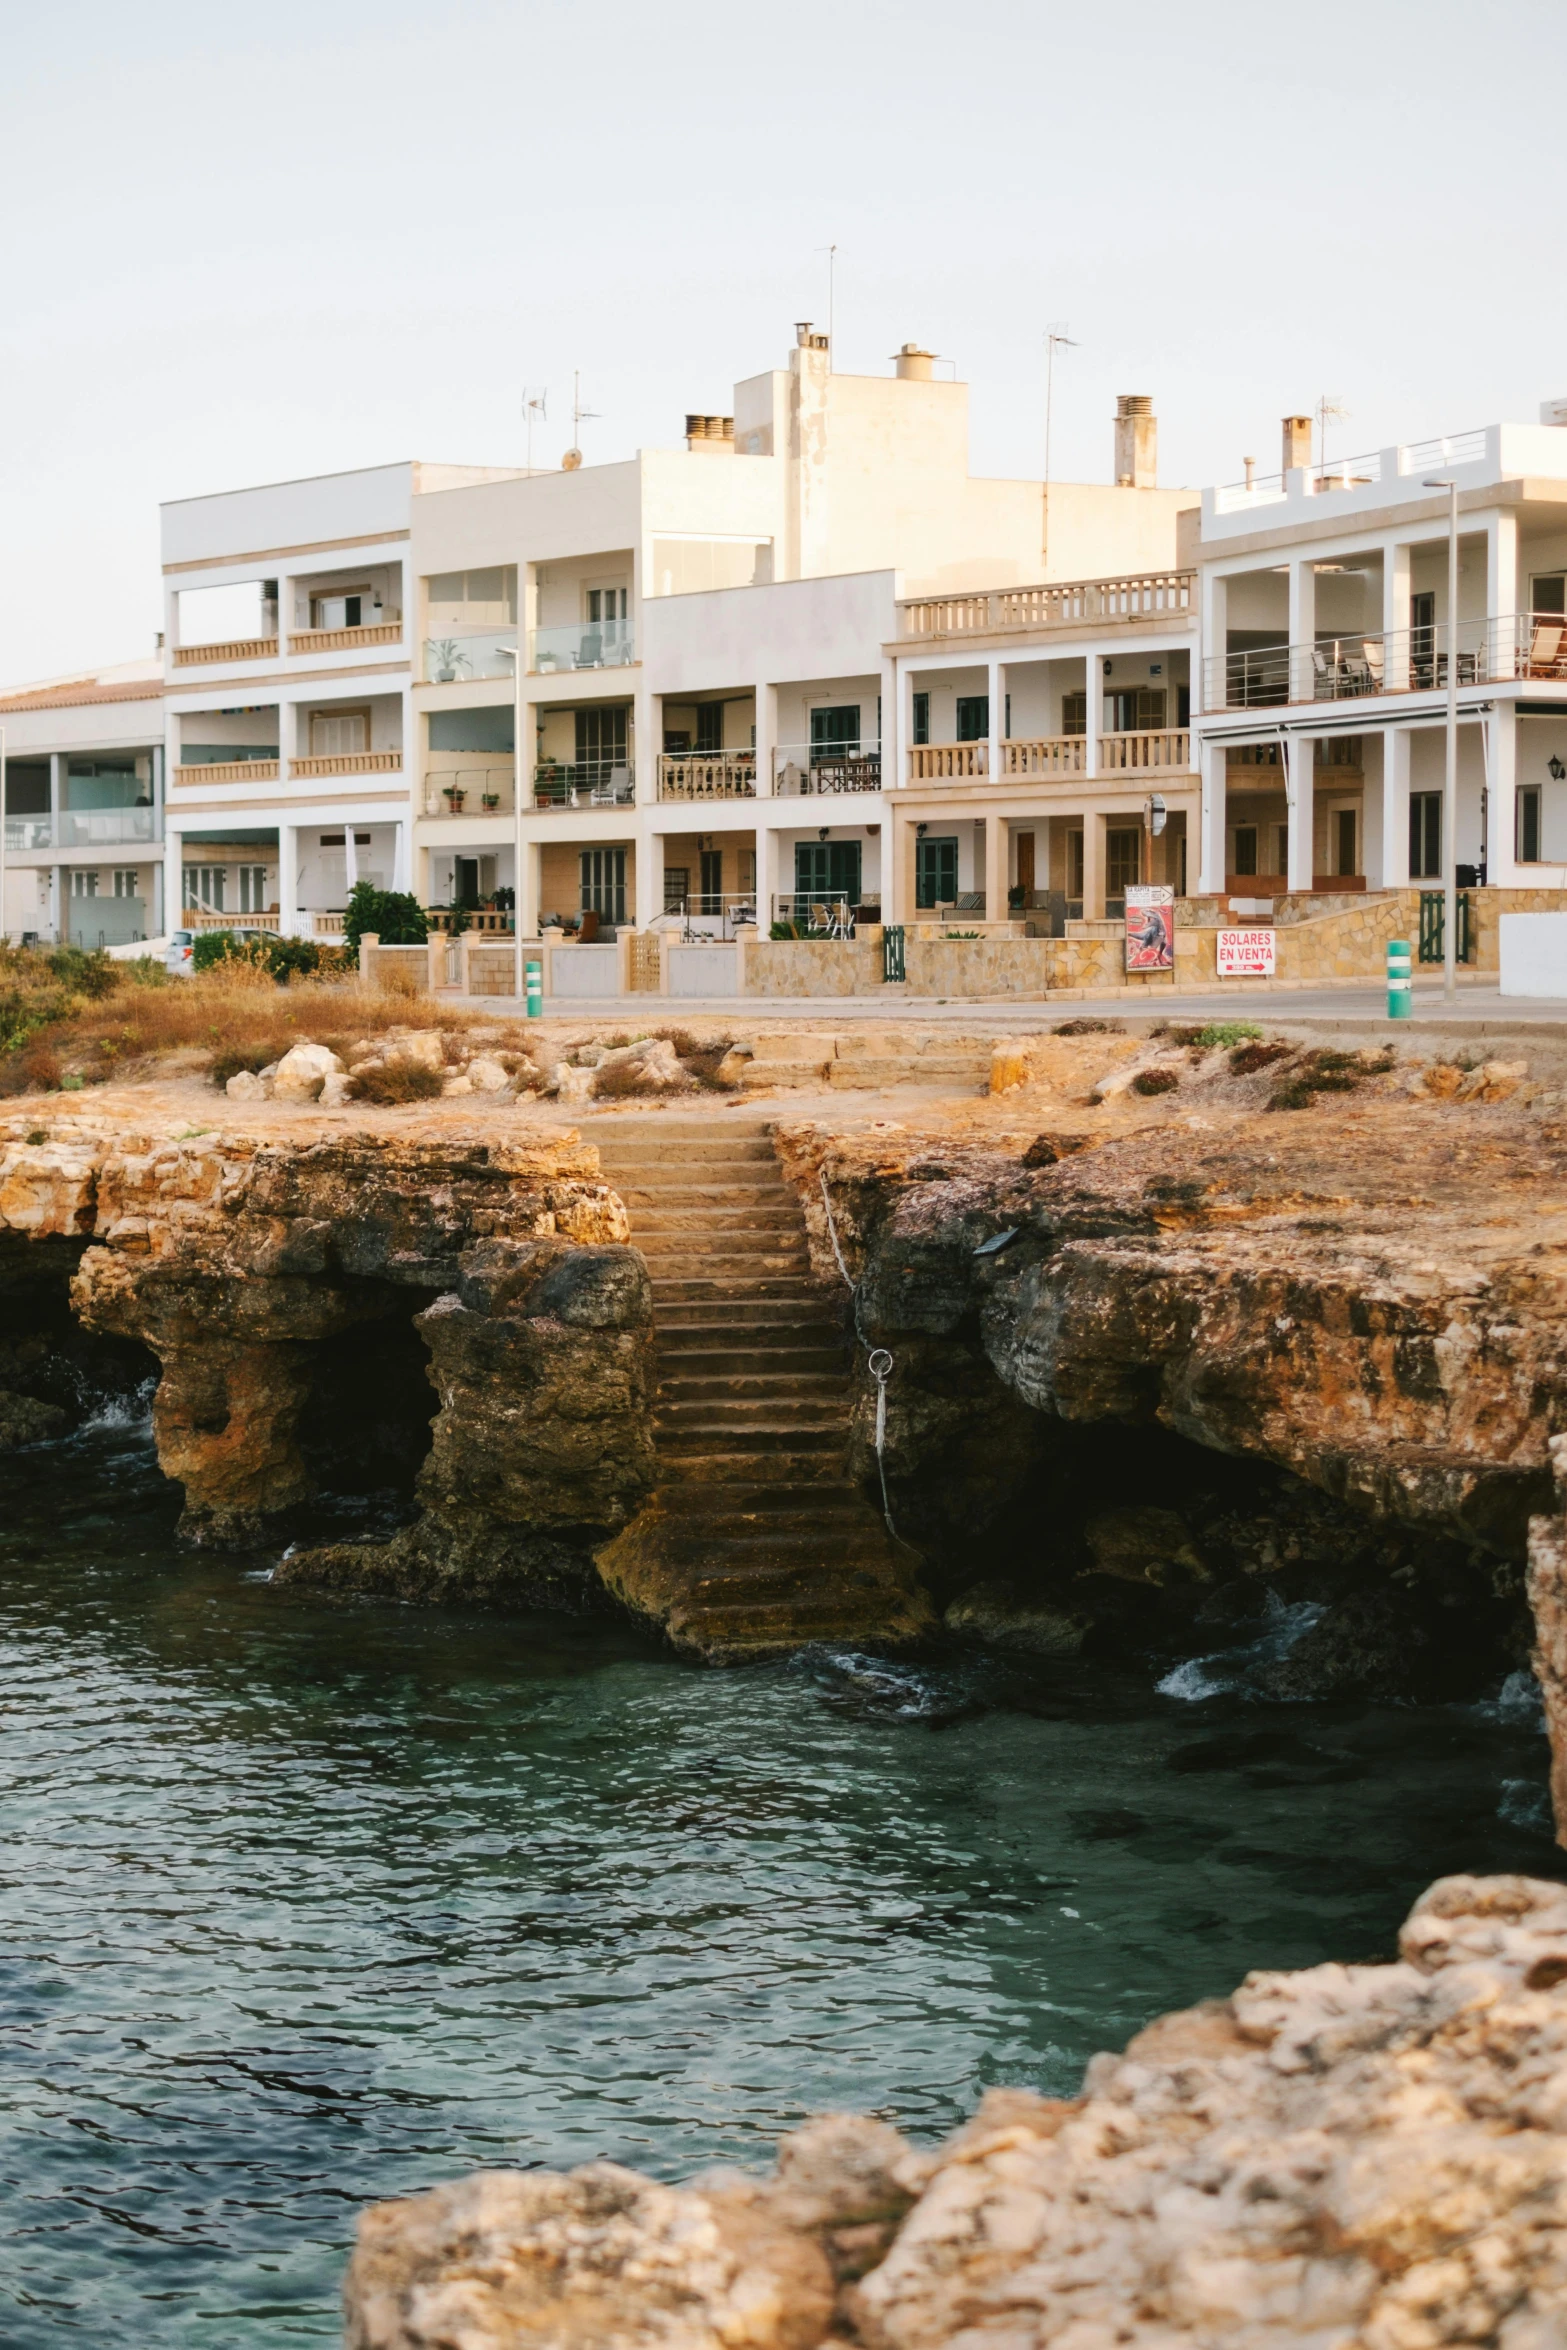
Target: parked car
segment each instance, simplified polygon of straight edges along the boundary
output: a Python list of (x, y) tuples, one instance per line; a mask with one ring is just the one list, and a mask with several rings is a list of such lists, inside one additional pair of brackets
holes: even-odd
[[(187, 928), (171, 932), (164, 965), (171, 974), (194, 975), (193, 957), (195, 941), (200, 934)], [(223, 926), (224, 935), (240, 943), (275, 940), (276, 932), (256, 926), (238, 922)]]

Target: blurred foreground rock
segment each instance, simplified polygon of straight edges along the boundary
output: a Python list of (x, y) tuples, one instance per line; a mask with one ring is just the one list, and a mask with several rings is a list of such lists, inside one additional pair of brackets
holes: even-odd
[(1231, 1997), (1160, 2019), (1117, 2056), (1096, 2057), (1077, 2101), (999, 2089), (933, 2158), (917, 2154), (882, 2123), (831, 2116), (784, 2141), (776, 2175), (760, 2181), (720, 2173), (671, 2190), (606, 2162), (571, 2173), (489, 2173), (365, 2213), (345, 2289), (349, 2350), (568, 2350), (614, 2344), (626, 2350), (793, 2350), (858, 2341), (869, 2350), (1165, 2350), (1182, 2343), (1232, 2350), (1434, 2350), (1457, 2343), (1535, 2350), (1567, 2346), (1567, 1887), (1537, 1880), (1453, 1877), (1431, 1887), (1402, 1929), (1399, 1963), (1255, 1974)]

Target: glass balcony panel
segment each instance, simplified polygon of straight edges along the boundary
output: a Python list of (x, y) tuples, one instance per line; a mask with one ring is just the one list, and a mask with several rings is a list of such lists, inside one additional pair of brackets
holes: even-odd
[(52, 818), (46, 815), (8, 816), (5, 823), (5, 839), (7, 850), (47, 849), (53, 846)]
[(634, 627), (630, 617), (541, 627), (529, 633), (529, 668), (536, 672), (590, 670), (628, 665), (634, 661)]
[(60, 848), (116, 845), (153, 842), (161, 838), (160, 811), (152, 806), (132, 806), (127, 808), (71, 810), (62, 811), (57, 820), (58, 827), (57, 844)]
[(426, 682), (446, 683), (496, 677), (509, 677), (513, 674), (517, 636), (515, 629), (500, 628), (425, 639), (423, 674)]

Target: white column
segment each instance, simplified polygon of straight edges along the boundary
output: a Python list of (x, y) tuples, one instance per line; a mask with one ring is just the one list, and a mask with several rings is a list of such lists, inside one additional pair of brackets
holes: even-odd
[(635, 920), (637, 929), (647, 930), (663, 909), (664, 835), (640, 828), (636, 842), (635, 875)]
[(778, 690), (776, 684), (758, 680), (755, 686), (755, 738), (756, 794), (759, 799), (773, 797), (775, 788), (775, 754), (778, 730)]
[[(517, 936), (519, 941), (536, 940), (539, 934), (541, 878), (541, 850), (537, 840), (525, 837), (520, 844), (520, 871), (516, 879), (517, 901)], [(636, 867), (640, 876), (643, 860), (639, 854)]]
[(1291, 792), (1288, 821), (1288, 885), (1291, 893), (1310, 892), (1314, 875), (1314, 740), (1293, 735), (1283, 746)]
[(1008, 868), (1008, 834), (1005, 819), (999, 812), (992, 812), (986, 819), (984, 861), (985, 919), (987, 923), (1002, 922), (1008, 918), (1007, 890)]
[(1097, 648), (1090, 648), (1085, 656), (1085, 775), (1092, 779), (1099, 775), (1099, 741), (1102, 728), (1102, 713), (1104, 670), (1104, 656)]
[(1490, 718), (1480, 717), (1477, 728), (1489, 727), (1487, 855), (1486, 879), (1489, 886), (1521, 887), (1539, 879), (1536, 869), (1519, 869), (1516, 854), (1517, 723), (1511, 703), (1498, 702)]
[[(1486, 609), (1488, 624), (1487, 661), (1476, 673), (1504, 679), (1516, 675), (1514, 617), (1520, 605), (1517, 510), (1503, 509), (1487, 517), (1487, 574)], [(1510, 833), (1507, 842), (1509, 857), (1515, 844)]]
[(183, 832), (169, 828), (166, 822), (163, 855), (163, 901), (166, 929), (179, 928), (183, 908)]
[(1388, 889), (1409, 887), (1409, 814), (1411, 755), (1411, 729), (1400, 727), (1383, 730), (1382, 822), (1383, 826), (1382, 885)]
[(1227, 754), (1224, 746), (1203, 741), (1197, 753), (1201, 778), (1201, 804), (1195, 862), (1195, 895), (1222, 894), (1226, 879), (1227, 809)]
[(1312, 655), (1316, 633), (1316, 576), (1312, 557), (1292, 560), (1289, 567), (1289, 588), (1290, 700), (1314, 698), (1314, 666)]
[[(911, 752), (914, 745), (913, 700), (917, 675), (911, 662), (903, 661), (897, 664), (897, 715), (895, 753), (896, 764), (891, 773), (891, 781), (899, 788), (910, 781)], [(884, 768), (884, 782), (888, 778)]]
[(1407, 689), (1409, 674), (1411, 547), (1407, 544), (1389, 544), (1384, 550), (1382, 627), (1384, 634), (1384, 684), (1389, 691)]
[(1387, 778), (1386, 736), (1383, 730), (1363, 736), (1362, 760), (1361, 868), (1368, 890), (1384, 887), (1388, 856), (1391, 846)]
[(756, 833), (758, 937), (767, 938), (776, 913), (775, 900), (779, 892), (779, 876), (781, 848), (779, 827), (759, 820)]
[(278, 827), (279, 853), (279, 930), (281, 935), (296, 935), (300, 926), (298, 907), (298, 827), (284, 822), (280, 817)]
[[(393, 890), (407, 892), (412, 889), (410, 841), (411, 826), (405, 818), (394, 822)], [(352, 835), (352, 816), (345, 823), (345, 835)], [(349, 871), (355, 868), (350, 860)]]
[(1201, 611), (1199, 643), (1201, 658), (1194, 657), (1192, 707), (1194, 713), (1227, 706), (1224, 660), (1227, 650), (1227, 579), (1210, 568), (1202, 573), (1200, 593)]
[(638, 805), (649, 806), (656, 802), (657, 755), (661, 747), (660, 703), (640, 674), (634, 690), (633, 715), (635, 786)]
[[(993, 781), (1000, 778), (1003, 772), (1004, 708), (1005, 670), (999, 658), (991, 657), (987, 662), (987, 696), (988, 718), (987, 773)], [(988, 919), (998, 919), (994, 914), (988, 914)]]
[(1085, 807), (1083, 821), (1083, 919), (1091, 921), (1105, 919), (1106, 842), (1105, 818), (1091, 801)]
[(894, 660), (884, 657), (880, 664), (880, 735), (879, 746), (882, 788), (886, 789), (903, 781), (903, 770), (900, 762), (902, 741), (900, 684), (898, 669)]

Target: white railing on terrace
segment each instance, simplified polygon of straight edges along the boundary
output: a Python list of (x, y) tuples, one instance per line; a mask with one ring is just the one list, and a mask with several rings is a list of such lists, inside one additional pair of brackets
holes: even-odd
[[(1098, 739), (1098, 766), (1090, 770), (1086, 736), (1004, 740), (1001, 746), (1001, 775), (1019, 780), (1114, 774), (1130, 770), (1186, 768), (1190, 766), (1190, 738), (1186, 729), (1102, 732)], [(983, 740), (974, 742), (912, 746), (909, 752), (909, 783), (982, 780), (989, 778), (989, 744)]]
[[(1488, 435), (1485, 428), (1300, 467), (1306, 495), (1321, 495), (1362, 488), (1427, 472), (1434, 468), (1480, 463), (1487, 455)], [(1221, 514), (1247, 510), (1251, 506), (1280, 502), (1288, 496), (1288, 479), (1282, 471), (1264, 475), (1252, 474), (1243, 482), (1224, 485), (1215, 492), (1214, 510)]]
[(901, 601), (901, 633), (907, 637), (931, 638), (1033, 632), (1107, 621), (1134, 621), (1150, 617), (1187, 616), (1196, 613), (1196, 571), (1176, 570)]
[(751, 750), (692, 754), (661, 754), (658, 763), (658, 797), (662, 800), (706, 800), (755, 797), (757, 755)]
[[(1446, 622), (1423, 628), (1319, 638), (1312, 644), (1285, 644), (1211, 656), (1204, 661), (1204, 708), (1209, 711), (1352, 699), (1447, 688), (1453, 633)], [(1562, 614), (1504, 616), (1458, 622), (1456, 632), (1457, 683), (1462, 686), (1525, 680), (1567, 683), (1567, 621)]]
[(514, 674), (517, 640), (516, 628), (501, 628), (425, 640), (423, 650), (423, 681), (446, 684), (475, 679), (510, 677)]
[(861, 746), (810, 744), (777, 745), (774, 754), (774, 791), (781, 796), (803, 796), (852, 793), (875, 793), (881, 789), (881, 753), (879, 745)]
[(308, 779), (328, 776), (399, 772), (402, 767), (402, 749), (398, 748), (321, 755), (289, 759), (290, 778)]
[(183, 645), (174, 647), (172, 654), (173, 666), (182, 667), (212, 663), (229, 663), (257, 659), (276, 658), (282, 649), (277, 636), (240, 640), (232, 640), (201, 645)]
[(280, 774), (279, 756), (276, 752), (263, 756), (225, 761), (182, 763), (174, 768), (174, 781), (181, 786), (276, 782)]
[(662, 915), (655, 918), (653, 927), (679, 943), (698, 943), (704, 940), (722, 941), (732, 939), (739, 933), (754, 934), (758, 919), (758, 902), (755, 890), (747, 892), (693, 892), (683, 896), (667, 893)]
[(603, 759), (589, 759), (571, 762), (543, 761), (534, 770), (532, 804), (536, 807), (582, 808), (632, 805), (635, 800), (634, 772), (628, 762)]

